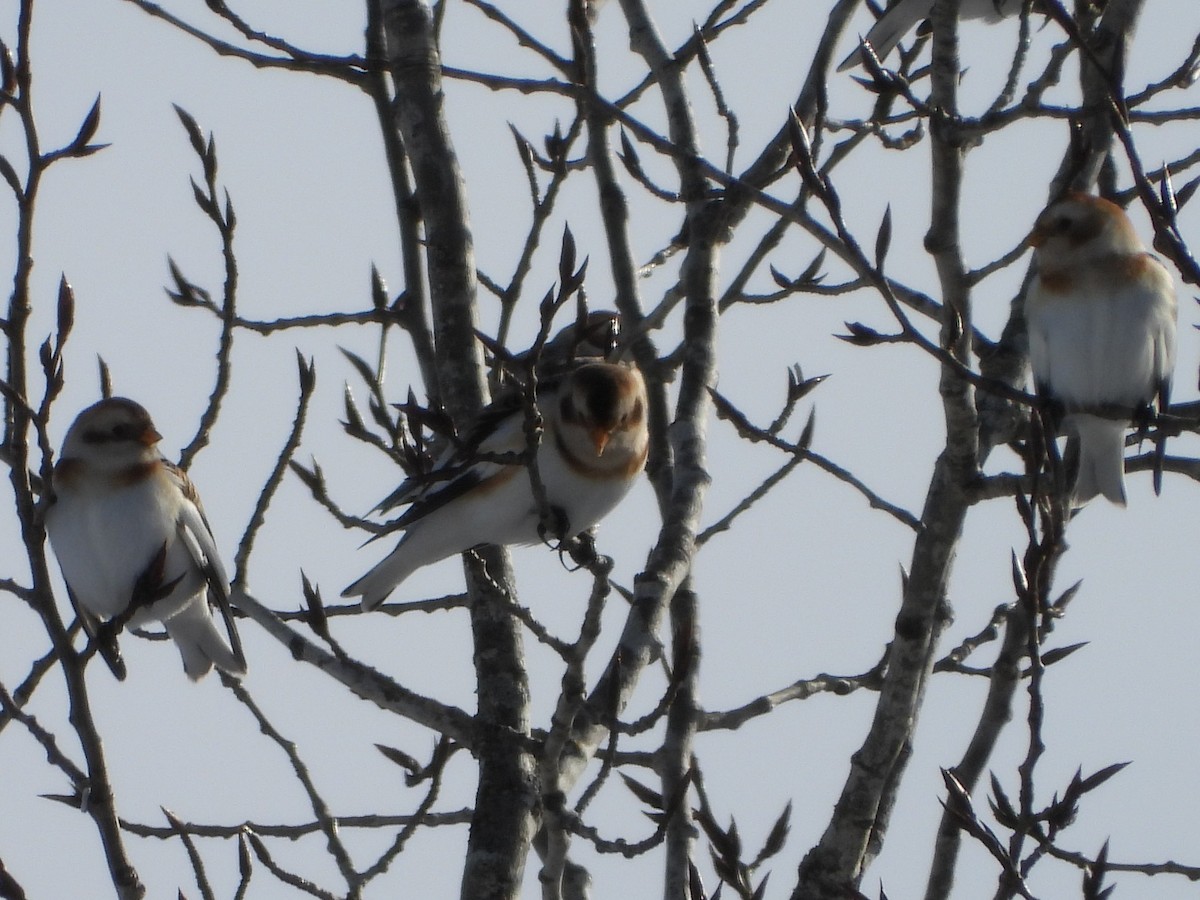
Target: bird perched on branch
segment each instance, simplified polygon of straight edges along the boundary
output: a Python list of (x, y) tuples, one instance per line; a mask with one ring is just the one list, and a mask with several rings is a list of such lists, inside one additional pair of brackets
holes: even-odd
[[(126, 398), (107, 398), (82, 411), (68, 431), (53, 477), (54, 499), (46, 514), (45, 527), (78, 616), (117, 678), (123, 679), (126, 673), (114, 637), (124, 624), (134, 628), (153, 620), (161, 621), (180, 651), (186, 674), (196, 681), (216, 666), (236, 677), (246, 674), (246, 664), (229, 608), (229, 583), (193, 483), (181, 469), (162, 458), (156, 447), (161, 438), (145, 408)], [(209, 606), (219, 608), (229, 637), (228, 643), (214, 623)]]
[(1075, 192), (1049, 205), (1039, 216), (1028, 241), (1035, 249), (1036, 273), (1025, 301), (1031, 368), (1039, 392), (1063, 405), (1065, 430), (1079, 437), (1079, 463), (1072, 501), (1078, 506), (1100, 493), (1117, 505), (1125, 505), (1124, 458), (1125, 433), (1132, 419), (1157, 398), (1159, 410), (1166, 408), (1175, 355), (1177, 305), (1172, 276), (1158, 258), (1147, 251), (1124, 212), (1111, 201)]
[(623, 499), (644, 467), (648, 448), (646, 388), (641, 373), (633, 366), (588, 360), (539, 383), (537, 401), (544, 427), (537, 450), (536, 468), (549, 510), (539, 506), (529, 468), (494, 456), (521, 453), (530, 445), (525, 431), (526, 405), (521, 390), (503, 396), (484, 410), (461, 443), (444, 454), (430, 474), (408, 479), (376, 509), (383, 512), (406, 503), (410, 508), (393, 524), (405, 532), (390, 555), (343, 591), (343, 597), (361, 597), (363, 609), (375, 609), (399, 583), (421, 567), (483, 544), (520, 545), (543, 541), (543, 512), (558, 516), (561, 538), (572, 538), (596, 524)]
[[(863, 39), (870, 44), (877, 58), (882, 61), (917, 24), (928, 17), (934, 4), (934, 0), (896, 0), (879, 18)], [(958, 15), (960, 19), (982, 19), (994, 23), (1005, 17), (1018, 14), (1023, 6), (1021, 0), (960, 0)], [(860, 47), (847, 56), (838, 67), (839, 72), (848, 70), (863, 63), (862, 51)]]

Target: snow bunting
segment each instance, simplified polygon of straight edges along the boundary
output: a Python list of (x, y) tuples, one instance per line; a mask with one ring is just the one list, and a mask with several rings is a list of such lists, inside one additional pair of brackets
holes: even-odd
[[(600, 361), (611, 358), (617, 350), (621, 335), (621, 318), (619, 313), (608, 309), (588, 313), (560, 330), (553, 338), (545, 343), (537, 357), (537, 373), (540, 380), (552, 380), (562, 376), (580, 361)], [(498, 341), (477, 330), (476, 335), (491, 355), (490, 365), (500, 374), (495, 380), (503, 389), (520, 382), (534, 363), (532, 349), (513, 355)]]
[[(419, 568), (482, 544), (517, 545), (539, 543), (540, 512), (526, 468), (520, 465), (480, 460), (479, 455), (521, 452), (527, 447), (524, 406), (520, 392), (514, 392), (487, 406), (461, 446), (445, 454), (431, 475), (408, 479), (376, 509), (382, 512), (407, 502), (411, 506), (394, 524), (406, 531), (397, 546), (380, 563), (342, 592), (344, 597), (361, 597), (363, 609), (375, 609), (397, 585)], [(626, 365), (590, 361), (579, 364), (556, 380), (540, 382), (538, 402), (545, 425), (537, 451), (537, 471), (551, 509), (563, 517), (563, 538), (573, 537), (595, 525), (623, 499), (644, 467), (648, 448), (646, 387), (638, 369)]]
[[(124, 666), (115, 650), (115, 634), (104, 631), (159, 620), (179, 648), (187, 676), (197, 681), (215, 665), (232, 675), (242, 676), (247, 668), (228, 605), (229, 583), (194, 486), (184, 471), (162, 458), (155, 447), (161, 438), (145, 408), (126, 398), (107, 398), (82, 411), (68, 431), (53, 477), (54, 499), (46, 514), (46, 530), (77, 613), (118, 678), (124, 678)], [(230, 638), (227, 644), (210, 615), (210, 603), (219, 607)]]
[(1125, 505), (1124, 458), (1125, 431), (1134, 415), (1157, 398), (1160, 410), (1166, 406), (1174, 363), (1177, 313), (1173, 278), (1164, 265), (1146, 249), (1121, 208), (1096, 196), (1074, 193), (1051, 204), (1039, 217), (1028, 241), (1035, 248), (1036, 274), (1025, 301), (1031, 368), (1040, 393), (1061, 403), (1065, 411), (1064, 428), (1080, 438), (1079, 463), (1073, 501), (1078, 506), (1100, 493), (1118, 505)]
[[(884, 60), (908, 33), (920, 22), (928, 17), (932, 9), (934, 0), (897, 0), (879, 18), (862, 40), (869, 42), (879, 60)], [(1007, 16), (1019, 14), (1022, 6), (1021, 0), (960, 0), (959, 19), (981, 19), (994, 23)], [(863, 63), (862, 53), (860, 47), (847, 56), (838, 67), (839, 72), (848, 70)]]

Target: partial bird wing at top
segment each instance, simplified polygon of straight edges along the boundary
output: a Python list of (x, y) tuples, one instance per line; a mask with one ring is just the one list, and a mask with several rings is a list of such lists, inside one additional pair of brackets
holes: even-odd
[[(862, 40), (869, 42), (877, 58), (883, 61), (916, 25), (930, 15), (934, 0), (899, 0), (885, 10)], [(981, 19), (992, 22), (1020, 13), (1023, 3), (1018, 0), (960, 0), (958, 13), (960, 19)], [(837, 71), (846, 71), (863, 63), (863, 54), (860, 46), (850, 53), (839, 65)]]
[[(862, 39), (869, 43), (877, 58), (881, 60), (887, 57), (909, 31), (919, 22), (928, 15), (932, 4), (932, 0), (900, 0), (884, 12)], [(839, 65), (837, 71), (846, 71), (863, 63), (863, 54), (860, 46), (847, 56)]]

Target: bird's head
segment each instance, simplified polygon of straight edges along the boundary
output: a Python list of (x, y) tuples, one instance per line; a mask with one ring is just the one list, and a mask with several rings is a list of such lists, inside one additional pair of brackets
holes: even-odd
[(1140, 252), (1145, 249), (1128, 218), (1119, 206), (1101, 197), (1079, 193), (1070, 193), (1049, 205), (1039, 216), (1027, 241), (1035, 249), (1040, 264), (1044, 266), (1060, 267), (1082, 262), (1113, 253), (1123, 254)]
[(64, 443), (62, 455), (64, 459), (80, 459), (107, 468), (116, 468), (157, 458), (155, 447), (161, 438), (146, 410), (131, 399), (113, 397), (104, 399), (82, 411), (69, 429)]
[(561, 411), (564, 422), (581, 426), (587, 433), (597, 457), (601, 457), (612, 442), (637, 438), (645, 435), (646, 395), (644, 381), (636, 369), (621, 365), (605, 363), (589, 363), (580, 366), (572, 372), (562, 402)]

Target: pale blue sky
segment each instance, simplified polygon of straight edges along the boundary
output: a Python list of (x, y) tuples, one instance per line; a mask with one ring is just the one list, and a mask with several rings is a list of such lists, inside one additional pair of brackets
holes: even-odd
[[(169, 253), (196, 283), (219, 287), (219, 245), (192, 202), (188, 178), (200, 172), (170, 104), (179, 103), (216, 135), (222, 178), (239, 216), (240, 311), (252, 319), (367, 306), (372, 262), (397, 292), (402, 283), (389, 190), (369, 101), (348, 86), (302, 74), (262, 73), (211, 53), (121, 1), (40, 0), (35, 30), (37, 117), (45, 144), (68, 141), (98, 92), (103, 95), (102, 154), (52, 170), (39, 206), (34, 344), (52, 327), (54, 290), (63, 271), (77, 290), (78, 326), (67, 351), (67, 387), (50, 428), (57, 445), (76, 410), (97, 399), (96, 354), (110, 363), (116, 390), (140, 400), (154, 415), (169, 456), (187, 442), (212, 385), (217, 323), (205, 313), (175, 309), (164, 297)], [(1110, 835), (1114, 860), (1195, 862), (1196, 747), (1200, 560), (1193, 546), (1197, 486), (1172, 477), (1156, 500), (1147, 475), (1132, 475), (1127, 511), (1096, 503), (1072, 525), (1058, 586), (1087, 581), (1049, 645), (1091, 644), (1050, 674), (1043, 801), (1074, 774), (1128, 759), (1135, 763), (1089, 800), (1063, 844), (1093, 854)], [(702, 702), (720, 710), (817, 673), (857, 674), (874, 665), (891, 631), (912, 534), (814, 467), (804, 465), (733, 532), (715, 539), (696, 565), (704, 638)], [(911, 348), (855, 349), (831, 337), (853, 319), (889, 330), (883, 301), (869, 295), (733, 310), (722, 323), (720, 390), (762, 423), (780, 406), (788, 364), (831, 377), (816, 393), (815, 449), (847, 467), (887, 499), (918, 512), (942, 434), (934, 364)], [(192, 821), (307, 820), (306, 802), (278, 752), (213, 678), (192, 686), (167, 645), (125, 640), (130, 679), (119, 685), (97, 666), (89, 672), (123, 817), (161, 824), (160, 804)], [(376, 330), (349, 328), (238, 338), (233, 395), (207, 449), (191, 470), (228, 560), (290, 425), (296, 391), (294, 347), (315, 359), (320, 384), (300, 460), (316, 457), (346, 508), (363, 512), (393, 487), (397, 472), (340, 434), (342, 384), (355, 378), (336, 347), (371, 354)], [(736, 816), (747, 847), (758, 845), (787, 800), (795, 801), (791, 840), (774, 866), (771, 896), (785, 896), (801, 853), (818, 838), (875, 704), (866, 694), (792, 704), (734, 734), (702, 735), (697, 748), (720, 817)], [(428, 734), (374, 710), (301, 665), (248, 621), (241, 629), (252, 671), (245, 682), (285, 734), (295, 739), (336, 812), (412, 811), (419, 799), (371, 745), (386, 742), (423, 755), (433, 746)], [(480, 269), (506, 282), (530, 211), (507, 123), (537, 143), (567, 108), (450, 82), (447, 109), (467, 182)], [(10, 727), (0, 741), (0, 856), (34, 897), (92, 896), (101, 864), (95, 832), (84, 818), (36, 796), (67, 789), (29, 738)], [(937, 768), (956, 762), (977, 716), (984, 680), (934, 677), (887, 847), (863, 883), (900, 900), (921, 895), (944, 790)], [(827, 4), (780, 0), (761, 19), (713, 45), (714, 62), (742, 128), (741, 166), (778, 127), (803, 78)], [(965, 255), (975, 265), (1016, 244), (1032, 223), (1065, 143), (1065, 126), (1049, 124), (989, 140), (968, 159)], [(298, 607), (300, 565), (330, 599), (380, 553), (335, 525), (290, 478), (272, 508), (249, 571), (252, 591), (275, 608)], [(416, 689), (473, 708), (469, 631), (462, 613), (394, 620), (375, 615), (337, 626), (348, 648)], [(850, 224), (869, 245), (886, 204), (893, 209), (893, 274), (935, 291), (932, 264), (923, 250), (928, 143), (906, 153), (873, 151), (837, 170)], [(1012, 504), (996, 501), (971, 513), (950, 594), (956, 617), (944, 649), (982, 628), (994, 606), (1011, 600), (1010, 550), (1024, 545)], [(359, 49), (359, 4), (260, 2), (237, 4), (251, 21), (304, 47), (336, 53)], [(594, 305), (606, 306), (610, 282), (589, 179), (572, 180), (529, 284), (531, 302), (553, 281), (564, 210), (589, 266), (587, 289)], [(522, 600), (559, 633), (574, 634), (587, 584), (540, 547), (516, 552)], [(422, 833), (394, 867), (397, 896), (456, 897), (466, 828)], [(445, 24), (445, 62), (462, 67), (545, 75), (477, 11), (452, 3)], [(716, 420), (710, 425), (708, 524), (784, 460), (765, 448), (746, 449)], [(1200, 10), (1151, 0), (1129, 70), (1130, 86), (1162, 77), (1200, 30)], [(964, 107), (978, 113), (1001, 83), (1018, 26), (964, 26)], [(616, 577), (628, 585), (657, 535), (652, 494), (644, 484), (599, 530), (600, 549), (617, 557)], [(652, 896), (661, 880), (661, 854), (617, 863), (575, 843), (601, 897)], [(13, 686), (45, 644), (34, 618), (6, 597), (0, 640), (0, 681)], [(195, 893), (180, 845), (130, 841), (151, 898)], [(618, 91), (635, 71), (613, 2), (598, 21), (603, 85)], [(679, 213), (633, 200), (635, 252), (646, 261), (674, 234)], [(975, 294), (977, 324), (996, 336), (1025, 267), (1025, 259)], [(592, 808), (605, 834), (642, 837), (649, 829), (634, 803), (614, 784)], [(1177, 400), (1194, 400), (1198, 347), (1191, 290), (1181, 290)], [(555, 658), (529, 641), (537, 723), (547, 721), (561, 676)], [(1137, 132), (1147, 166), (1194, 148), (1191, 127)], [(461, 590), (458, 564), (448, 560), (406, 581), (398, 600)], [(956, 898), (984, 897), (995, 885), (995, 866), (967, 842)], [(689, 0), (655, 10), (670, 46), (682, 42), (706, 6)], [(831, 82), (831, 117), (866, 115), (872, 99), (844, 74)], [(1119, 896), (1194, 897), (1183, 879), (1116, 879)], [(545, 27), (542, 0), (514, 0), (500, 5), (562, 49), (566, 26)], [(691, 83), (707, 153), (722, 159), (724, 137), (700, 82)], [(202, 844), (220, 895), (237, 883), (234, 845)], [(463, 807), (472, 799), (471, 762), (460, 753), (439, 808)], [(1011, 789), (1026, 733), (1014, 724), (991, 764)], [(1051, 877), (1031, 880), (1040, 897), (1077, 896), (1079, 876), (1062, 866), (1043, 867)], [(389, 347), (389, 384), (397, 401), (418, 375), (405, 346)], [(31, 707), (66, 738), (58, 681), (48, 677)], [(816, 248), (793, 237), (771, 259), (779, 270), (798, 275)], [(320, 882), (338, 883), (322, 854), (272, 846)], [(679, 259), (642, 281), (648, 303), (669, 287)], [(0, 519), (0, 558), (20, 558), (13, 522)], [(663, 686), (649, 675), (630, 715), (645, 713)], [(611, 604), (601, 646), (611, 647), (624, 616)], [(209, 21), (201, 2), (168, 4), (197, 23)], [(722, 265), (726, 284), (748, 246), (735, 242)], [(534, 334), (532, 302), (515, 327), (518, 345)], [(13, 122), (0, 116), (0, 149), (15, 153)], [(645, 167), (670, 184), (670, 167), (643, 149)], [(650, 94), (634, 112), (659, 122), (658, 98)], [(1060, 37), (1053, 26), (1035, 36), (1035, 54)], [(1014, 456), (999, 450), (988, 471), (1012, 468)], [(1196, 210), (1183, 214), (1184, 237), (1196, 235)], [(494, 301), (481, 297), (481, 321), (494, 323)], [(12, 240), (0, 240), (0, 262), (10, 269)], [(2, 196), (0, 222), (13, 222), (11, 198)], [(536, 895), (536, 860), (529, 862), (528, 896)], [(1197, 87), (1172, 100), (1199, 105)]]

